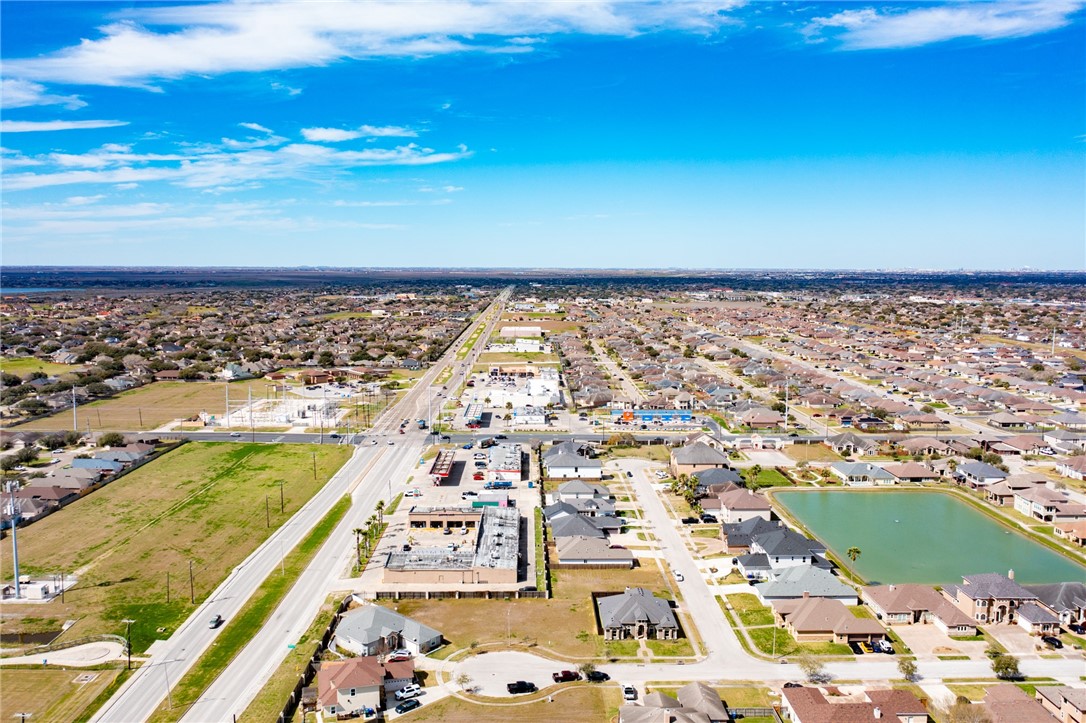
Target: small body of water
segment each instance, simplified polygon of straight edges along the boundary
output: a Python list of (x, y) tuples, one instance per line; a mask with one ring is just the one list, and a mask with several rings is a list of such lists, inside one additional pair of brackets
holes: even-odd
[(8, 288), (6, 289), (0, 288), (0, 296), (16, 295), (20, 295), (38, 293), (61, 292), (66, 291), (72, 291), (72, 289), (54, 288), (43, 288), (30, 287), (28, 288)]
[(960, 583), (962, 576), (988, 572), (1005, 574), (1013, 568), (1017, 582), (1028, 584), (1086, 580), (1086, 568), (1003, 525), (954, 496), (936, 491), (872, 490), (868, 491), (786, 491), (777, 493), (774, 498), (804, 525), (840, 559), (849, 564), (845, 552), (851, 547), (859, 547), (862, 553), (855, 564), (857, 574), (872, 583), (922, 583), (936, 585)]

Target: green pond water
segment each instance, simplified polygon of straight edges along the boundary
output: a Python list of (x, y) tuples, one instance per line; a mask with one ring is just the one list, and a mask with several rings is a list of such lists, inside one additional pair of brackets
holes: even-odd
[(803, 524), (840, 559), (848, 562), (845, 553), (850, 547), (859, 547), (862, 552), (855, 565), (856, 572), (871, 583), (923, 583), (935, 585), (961, 582), (962, 575), (990, 572), (1005, 574), (1013, 568), (1017, 581), (1023, 584), (1086, 580), (1086, 568), (1003, 525), (951, 495), (932, 491), (873, 490), (869, 491), (788, 491), (777, 493), (774, 498)]

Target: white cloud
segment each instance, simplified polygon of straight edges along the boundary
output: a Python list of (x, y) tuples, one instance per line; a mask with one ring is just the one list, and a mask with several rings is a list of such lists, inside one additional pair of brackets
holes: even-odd
[(418, 132), (412, 129), (400, 126), (381, 126), (363, 125), (356, 129), (343, 129), (318, 127), (301, 129), (302, 134), (305, 139), (312, 142), (339, 142), (361, 138), (398, 137), (418, 137)]
[(450, 185), (447, 185), (442, 188), (442, 190), (447, 193), (459, 192), (465, 189), (462, 187)]
[(73, 196), (66, 199), (64, 204), (71, 206), (81, 206), (93, 204), (105, 198), (106, 195), (100, 194), (99, 195), (89, 196)]
[[(441, 152), (412, 143), (391, 148), (369, 148), (362, 150), (340, 150), (321, 145), (296, 143), (273, 149), (195, 149), (192, 153), (142, 154), (97, 149), (83, 154), (52, 153), (28, 159), (51, 168), (42, 172), (5, 173), (2, 187), (11, 191), (76, 184), (125, 184), (166, 181), (182, 187), (205, 189), (251, 188), (256, 183), (275, 180), (325, 178), (329, 171), (347, 171), (357, 168), (383, 166), (418, 166), (452, 162), (470, 157), (473, 153), (462, 145), (456, 152)], [(8, 165), (9, 159), (5, 154), (4, 163)]]
[(968, 37), (989, 40), (1027, 36), (1060, 28), (1071, 22), (1071, 15), (1083, 8), (1082, 0), (1055, 0), (1051, 2), (985, 2), (963, 3), (898, 11), (867, 8), (844, 11), (829, 17), (816, 18), (804, 28), (804, 34), (815, 43), (825, 40), (827, 35), (837, 36), (845, 49), (888, 49), (914, 47), (936, 42)]
[(381, 57), (418, 57), (463, 52), (530, 52), (532, 45), (524, 39), (572, 33), (626, 37), (665, 29), (708, 34), (733, 21), (724, 13), (742, 3), (738, 0), (650, 3), (613, 1), (481, 2), (458, 0), (429, 3), (421, 13), (419, 4), (389, 0), (307, 3), (285, 0), (257, 3), (239, 0), (234, 2), (160, 7), (136, 7), (124, 12), (124, 20), (100, 27), (100, 36), (43, 56), (5, 61), (7, 75), (32, 80), (80, 84), (152, 87), (155, 81), (195, 75), (264, 71), (325, 65), (339, 60)]
[(50, 94), (46, 92), (46, 88), (40, 84), (24, 80), (12, 78), (4, 78), (0, 83), (0, 108), (14, 108), (50, 105), (61, 105), (73, 110), (86, 106), (86, 103), (74, 95), (68, 96)]
[(22, 121), (2, 120), (0, 124), (0, 132), (14, 133), (25, 132), (36, 132), (108, 128), (128, 125), (127, 121), (102, 120), (66, 121), (62, 120), (48, 121)]
[(241, 127), (251, 130), (271, 135), (273, 132), (272, 130), (261, 125), (257, 123), (247, 122), (241, 122), (237, 124)]

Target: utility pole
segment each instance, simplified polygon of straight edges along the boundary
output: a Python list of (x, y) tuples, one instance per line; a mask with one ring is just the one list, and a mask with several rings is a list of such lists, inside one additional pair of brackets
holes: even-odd
[[(139, 419), (139, 423), (141, 430), (143, 426), (142, 413), (142, 408), (138, 408)], [(100, 411), (99, 412), (99, 423), (101, 427)]]
[(76, 391), (73, 385), (72, 390), (72, 400), (73, 422), (73, 431), (78, 431), (77, 408)]
[(229, 390), (229, 382), (225, 382), (225, 398), (226, 410), (225, 415), (227, 428), (229, 429), (231, 424), (230, 421), (230, 413)]
[(316, 480), (317, 478), (316, 451), (313, 451), (312, 455), (313, 469), (313, 479)]
[(167, 569), (166, 576), (166, 601), (168, 605), (170, 601), (170, 573)]
[(195, 605), (194, 586), (193, 563), (191, 559), (189, 562), (190, 592), (190, 603)]
[(17, 530), (20, 514), (14, 494), (16, 484), (14, 481), (9, 483), (8, 490), (10, 494), (11, 514), (11, 527), (13, 551), (13, 565), (15, 592), (15, 599), (18, 600), (21, 596), (21, 590), (19, 564), (17, 538)]
[(281, 509), (281, 513), (285, 512), (284, 489), (284, 483), (285, 481), (281, 479), (280, 482), (280, 493)]
[(252, 396), (251, 391), (252, 393), (251, 384), (248, 389), (248, 401), (249, 417), (251, 436), (251, 441), (255, 443), (255, 430), (253, 418)]

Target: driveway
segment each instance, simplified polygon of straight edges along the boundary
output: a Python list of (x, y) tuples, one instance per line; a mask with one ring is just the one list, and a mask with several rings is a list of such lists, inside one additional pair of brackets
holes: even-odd
[(983, 641), (958, 641), (952, 639), (933, 624), (916, 624), (914, 625), (899, 625), (891, 626), (892, 630), (900, 637), (919, 659), (929, 659), (934, 660), (939, 655), (968, 655), (982, 660), (988, 644)]
[[(1038, 649), (1039, 638), (1031, 635), (1018, 625), (987, 625), (984, 630), (1006, 648), (1008, 653), (1018, 656), (1036, 654)], [(1043, 652), (1049, 652), (1046, 648)]]

